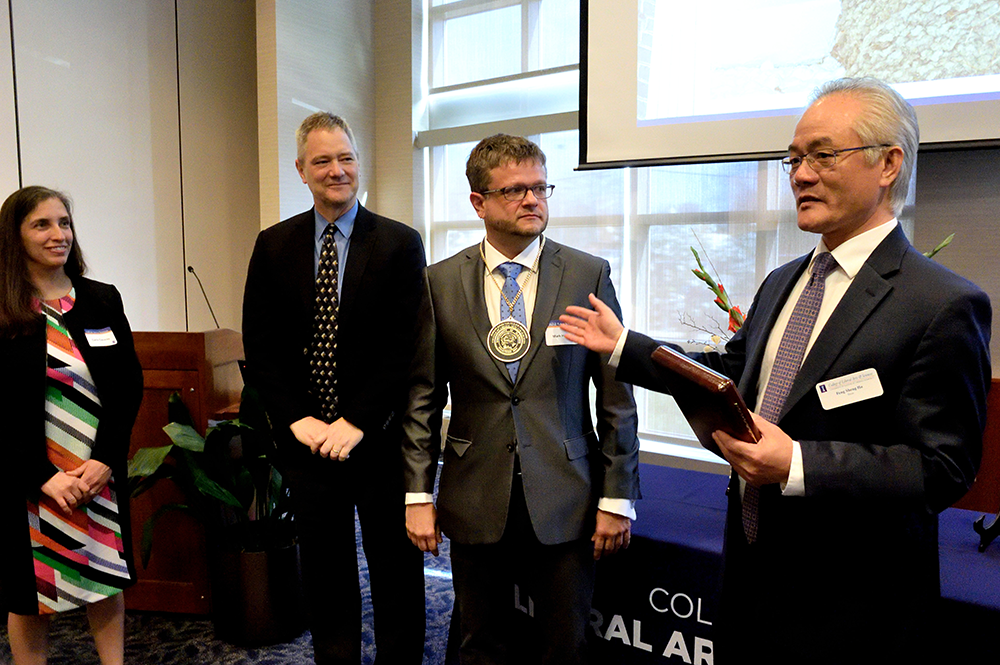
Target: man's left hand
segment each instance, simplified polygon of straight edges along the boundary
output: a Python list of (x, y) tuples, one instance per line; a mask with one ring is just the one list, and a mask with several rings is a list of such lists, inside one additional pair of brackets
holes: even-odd
[(326, 439), (319, 451), (320, 455), (329, 459), (343, 461), (347, 459), (350, 453), (361, 441), (364, 435), (362, 431), (341, 417), (332, 423), (328, 429)]
[(776, 425), (755, 414), (751, 414), (756, 425), (763, 437), (756, 444), (738, 440), (722, 431), (713, 431), (713, 438), (726, 460), (730, 463), (737, 474), (749, 484), (758, 487), (769, 484), (787, 482), (792, 458), (793, 440)]
[(630, 542), (631, 518), (602, 510), (597, 510), (597, 524), (595, 532), (591, 539), (594, 544), (594, 559), (598, 560), (603, 556), (613, 554), (619, 550), (627, 548)]

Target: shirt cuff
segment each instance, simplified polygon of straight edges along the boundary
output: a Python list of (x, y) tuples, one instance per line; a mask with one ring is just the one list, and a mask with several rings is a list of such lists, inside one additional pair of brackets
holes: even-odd
[(787, 482), (782, 485), (782, 496), (805, 496), (804, 477), (804, 467), (800, 442), (793, 440), (793, 444), (792, 457)]
[(632, 520), (636, 520), (636, 514), (634, 506), (634, 501), (628, 499), (612, 498), (600, 498), (598, 505), (598, 509), (607, 512), (626, 517)]
[(429, 493), (407, 492), (405, 495), (405, 504), (408, 505), (414, 504), (433, 503), (433, 495)]
[(617, 369), (623, 350), (629, 329), (623, 329), (621, 333), (614, 349), (609, 359), (608, 364), (611, 368)]

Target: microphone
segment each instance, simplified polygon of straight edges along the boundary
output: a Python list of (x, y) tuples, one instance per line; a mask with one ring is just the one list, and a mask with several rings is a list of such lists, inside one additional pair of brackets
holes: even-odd
[(217, 328), (217, 329), (221, 328), (216, 317), (213, 309), (200, 279), (192, 265), (187, 265), (187, 271), (193, 275), (198, 283), (204, 298)]

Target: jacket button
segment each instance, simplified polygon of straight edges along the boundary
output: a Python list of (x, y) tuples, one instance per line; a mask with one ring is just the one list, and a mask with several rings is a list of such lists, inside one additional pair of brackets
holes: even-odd
[(513, 397), (512, 400), (512, 404), (515, 406), (519, 405), (521, 401), (519, 397)]
[(514, 443), (508, 443), (506, 447), (507, 451), (511, 453), (515, 452), (516, 448), (516, 444)]

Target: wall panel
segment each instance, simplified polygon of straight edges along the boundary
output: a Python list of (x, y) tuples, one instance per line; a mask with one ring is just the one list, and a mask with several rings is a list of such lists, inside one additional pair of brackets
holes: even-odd
[(12, 5), (17, 71), (17, 97), (24, 185), (41, 184), (67, 191), (74, 201), (78, 237), (94, 278), (118, 285), (134, 328), (156, 330), (184, 329), (183, 277), (181, 272), (180, 213), (173, 2), (169, 0), (106, 0), (96, 3), (69, 3), (50, 0), (14, 0)]
[[(253, 242), (260, 227), (255, 42), (255, 10), (253, 0), (178, 0), (179, 56), (185, 264), (195, 267), (221, 326), (240, 330), (243, 288)], [(209, 330), (216, 327), (195, 278), (186, 272), (186, 283), (189, 331)]]
[(6, 2), (0, 2), (0, 155), (4, 155), (0, 162), (0, 197), (4, 198), (18, 187), (17, 143), (16, 139), (13, 76), (9, 7)]

